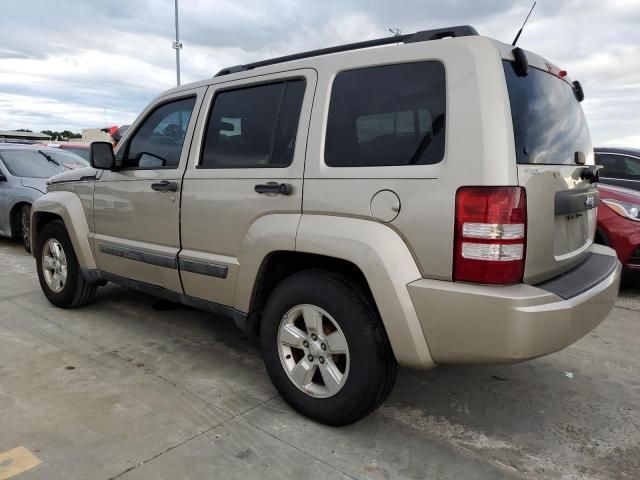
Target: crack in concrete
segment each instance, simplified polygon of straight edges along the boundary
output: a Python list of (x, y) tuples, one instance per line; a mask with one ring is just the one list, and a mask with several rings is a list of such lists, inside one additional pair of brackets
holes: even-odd
[[(199, 395), (181, 387), (176, 383), (159, 374), (145, 370), (137, 372), (140, 374), (149, 375), (165, 382), (174, 388), (218, 409), (232, 416), (228, 419), (218, 423), (176, 444), (169, 447), (155, 455), (138, 463), (133, 465), (106, 480), (115, 480), (128, 473), (191, 441), (196, 439), (219, 427), (224, 425), (233, 420), (237, 419), (248, 425), (259, 430), (278, 441), (312, 458), (335, 471), (353, 480), (359, 480), (334, 466), (294, 445), (281, 439), (260, 427), (249, 422), (240, 417), (279, 397), (277, 395), (263, 401), (236, 414), (234, 414), (223, 407), (214, 404), (207, 399), (203, 398)], [(120, 360), (125, 367), (130, 367), (131, 362), (109, 349), (88, 339), (81, 335), (66, 328), (57, 322), (43, 316), (39, 313), (8, 299), (6, 299), (20, 308), (23, 308), (36, 316), (52, 324), (76, 338), (86, 342), (92, 345), (108, 355), (113, 356)]]
[[(238, 420), (248, 425), (261, 431), (276, 440), (280, 442), (289, 446), (305, 455), (309, 456), (322, 464), (339, 473), (353, 480), (359, 480), (358, 477), (355, 477), (339, 469), (333, 465), (295, 445), (282, 439), (259, 426), (254, 424), (243, 418), (238, 418)], [(240, 415), (244, 415), (255, 408), (252, 408)]]
[[(217, 428), (222, 426), (239, 417), (255, 409), (278, 397), (275, 396), (257, 404), (242, 412), (232, 416), (226, 420), (218, 423), (176, 444), (169, 447), (155, 455), (132, 466), (107, 479), (108, 480), (115, 480), (147, 463), (148, 463), (177, 448), (208, 433)], [(225, 410), (221, 409), (227, 413), (231, 414)], [(185, 390), (186, 393), (192, 393)]]

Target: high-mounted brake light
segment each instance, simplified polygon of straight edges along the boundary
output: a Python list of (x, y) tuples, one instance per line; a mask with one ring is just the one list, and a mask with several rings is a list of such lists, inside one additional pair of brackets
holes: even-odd
[(455, 281), (492, 284), (510, 284), (522, 282), (526, 245), (526, 195), (523, 187), (462, 187), (456, 193), (456, 204), (454, 262), (453, 277)]

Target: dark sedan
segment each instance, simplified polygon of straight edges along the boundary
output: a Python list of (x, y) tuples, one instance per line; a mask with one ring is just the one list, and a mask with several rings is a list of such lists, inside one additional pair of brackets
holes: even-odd
[(603, 167), (600, 173), (600, 182), (604, 184), (609, 184), (636, 190), (640, 190), (640, 149), (630, 148), (607, 148), (604, 147), (595, 149), (595, 162)]

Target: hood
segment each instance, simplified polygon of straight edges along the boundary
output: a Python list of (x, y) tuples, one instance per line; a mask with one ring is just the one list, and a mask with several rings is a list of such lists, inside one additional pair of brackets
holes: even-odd
[(46, 193), (47, 178), (21, 178), (21, 185), (25, 187), (31, 188), (39, 191), (42, 193)]
[(50, 178), (47, 182), (47, 184), (51, 184), (71, 182), (90, 181), (95, 179), (97, 170), (92, 167), (85, 167), (67, 171), (56, 175)]
[(640, 205), (640, 192), (638, 191), (607, 184), (599, 184), (598, 188), (601, 199), (614, 199), (636, 205)]

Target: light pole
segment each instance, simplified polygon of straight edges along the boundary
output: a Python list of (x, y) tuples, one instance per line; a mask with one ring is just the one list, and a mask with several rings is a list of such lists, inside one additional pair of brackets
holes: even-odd
[(179, 30), (178, 7), (178, 0), (175, 0), (175, 26), (176, 38), (173, 43), (173, 47), (176, 51), (176, 68), (177, 84), (179, 87), (181, 83), (180, 78), (180, 51), (183, 46), (179, 39)]

